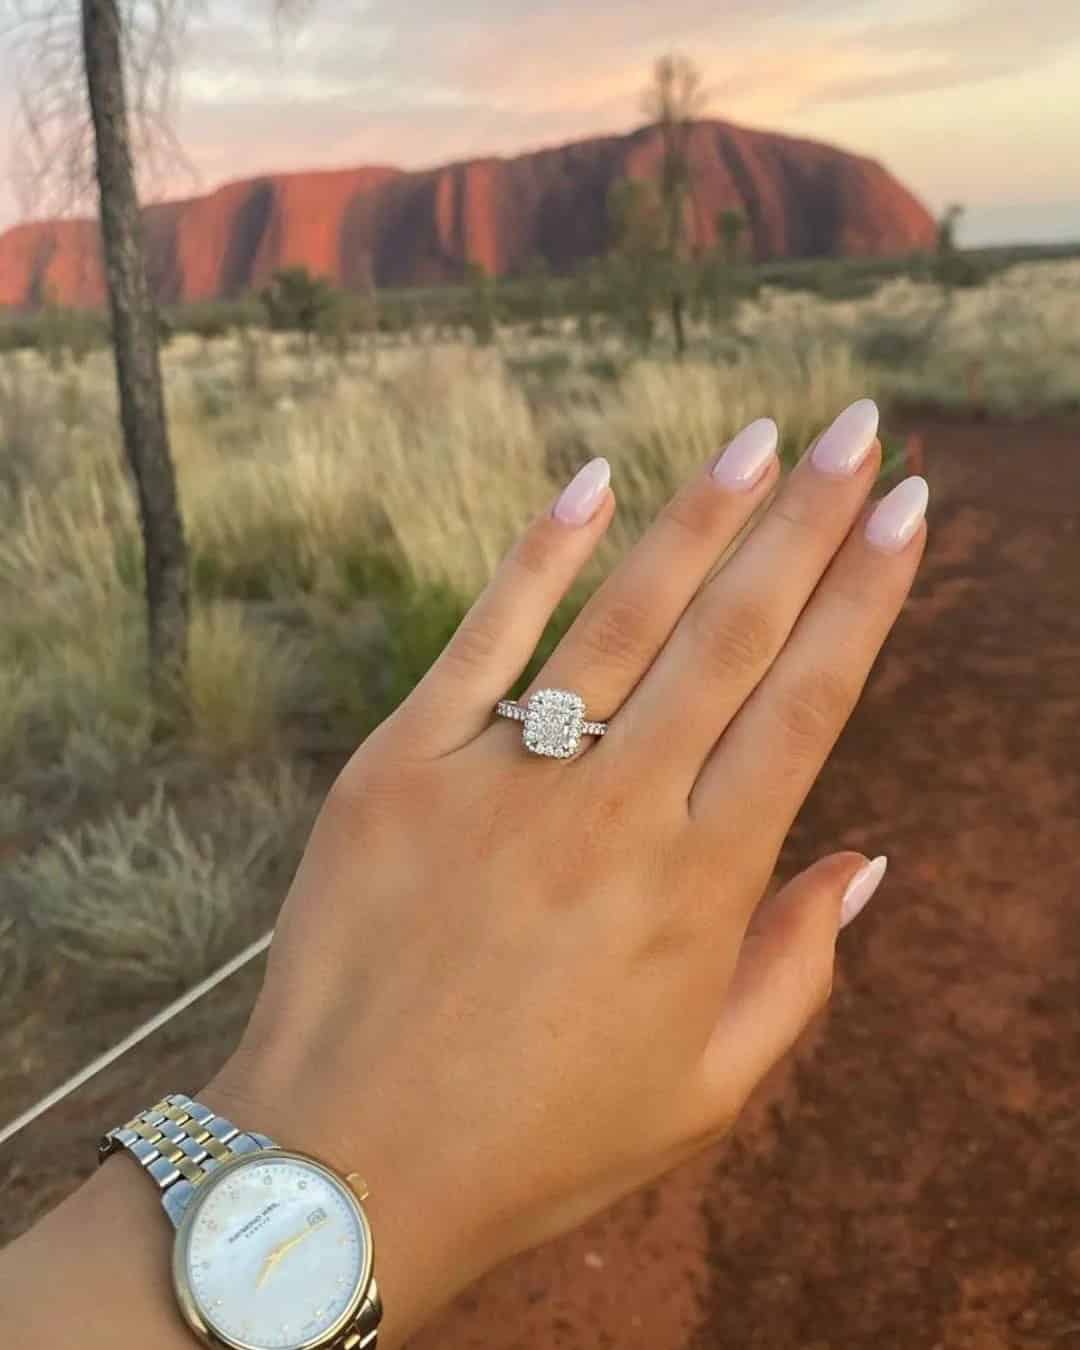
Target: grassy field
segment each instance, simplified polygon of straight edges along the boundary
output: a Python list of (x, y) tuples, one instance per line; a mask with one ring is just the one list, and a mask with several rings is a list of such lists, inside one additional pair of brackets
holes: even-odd
[[(923, 405), (1010, 417), (1080, 410), (1080, 260), (1027, 262), (999, 271), (983, 286), (952, 291), (902, 275), (855, 299), (766, 286), (720, 329), (699, 324), (688, 360), (675, 362), (662, 331), (648, 357), (611, 331), (583, 336), (574, 320), (500, 329), (489, 348), (431, 328), (334, 351), (251, 328), (209, 340), (181, 334), (166, 347), (167, 390), (195, 583), (189, 723), (170, 744), (151, 743), (145, 695), (140, 543), (118, 442), (110, 357), (98, 349), (75, 361), (55, 352), (15, 350), (0, 357), (0, 975), (0, 1043), (15, 1071), (50, 999), (67, 1016), (73, 989), (84, 1023), (98, 1008), (151, 1006), (223, 960), (270, 922), (331, 769), (413, 687), (527, 516), (545, 508), (574, 467), (596, 453), (612, 459), (621, 512), (602, 555), (551, 626), (549, 648), (594, 583), (643, 528), (675, 486), (753, 416), (776, 416), (789, 460), (843, 404), (869, 393), (887, 410)], [(898, 472), (904, 448), (885, 420), (889, 474)]]

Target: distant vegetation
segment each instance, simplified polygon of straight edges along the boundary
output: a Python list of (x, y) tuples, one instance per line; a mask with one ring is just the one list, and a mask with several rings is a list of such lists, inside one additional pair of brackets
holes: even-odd
[[(539, 261), (521, 275), (495, 281), (477, 268), (457, 286), (345, 292), (297, 267), (287, 273), (300, 274), (302, 287), (317, 287), (328, 299), (310, 326), (294, 309), (268, 314), (265, 288), (235, 299), (162, 307), (160, 322), (165, 339), (184, 333), (210, 339), (246, 329), (311, 332), (329, 346), (340, 341), (342, 332), (408, 339), (433, 331), (444, 337), (481, 333), (521, 325), (539, 332), (570, 319), (585, 331), (610, 327), (641, 336), (642, 323), (627, 311), (633, 296), (617, 256), (569, 276), (554, 275)], [(832, 301), (867, 299), (885, 282), (900, 278), (964, 288), (981, 285), (1017, 263), (1080, 258), (1080, 244), (999, 246), (892, 258), (798, 259), (753, 263), (737, 256), (741, 228), (726, 222), (718, 226), (732, 242), (721, 245), (722, 275), (717, 275), (718, 258), (701, 259), (685, 266), (685, 282), (691, 316), (715, 319), (714, 328), (721, 328), (739, 302), (756, 300), (765, 289), (800, 291)], [(36, 349), (51, 360), (80, 359), (90, 350), (107, 345), (109, 329), (106, 313), (49, 306), (31, 314), (0, 310), (0, 351)], [(659, 318), (663, 300), (654, 297), (650, 310)]]

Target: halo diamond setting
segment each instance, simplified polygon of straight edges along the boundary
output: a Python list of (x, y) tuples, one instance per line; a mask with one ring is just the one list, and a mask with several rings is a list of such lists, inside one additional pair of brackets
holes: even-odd
[(568, 758), (578, 751), (585, 720), (585, 708), (583, 700), (576, 694), (559, 690), (540, 690), (531, 697), (527, 706), (523, 735), (524, 744), (532, 753), (555, 758)]
[(496, 710), (499, 715), (523, 723), (523, 744), (530, 753), (550, 758), (567, 759), (577, 754), (583, 736), (603, 736), (606, 730), (606, 724), (586, 721), (584, 699), (571, 691), (555, 689), (543, 689), (534, 693), (524, 706), (507, 699), (500, 702)]

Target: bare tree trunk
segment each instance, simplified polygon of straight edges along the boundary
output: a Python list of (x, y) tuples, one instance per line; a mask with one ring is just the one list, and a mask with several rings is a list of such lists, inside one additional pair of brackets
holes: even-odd
[(685, 320), (686, 299), (680, 285), (676, 284), (671, 296), (671, 311), (675, 343), (675, 350), (677, 358), (681, 360), (685, 355), (687, 347)]
[(669, 189), (668, 251), (671, 280), (670, 307), (673, 327), (676, 357), (681, 360), (685, 356), (687, 345), (685, 317), (686, 313), (686, 296), (683, 277), (685, 208), (684, 191), (678, 178), (674, 177)]
[(685, 318), (686, 302), (681, 269), (684, 258), (686, 221), (685, 217), (686, 189), (689, 175), (688, 162), (678, 123), (668, 119), (662, 129), (664, 148), (663, 177), (663, 194), (667, 217), (667, 249), (670, 272), (670, 305), (676, 356), (680, 360), (685, 356), (687, 345)]
[(101, 226), (124, 445), (137, 490), (142, 531), (149, 628), (150, 675), (159, 727), (174, 712), (173, 699), (181, 692), (186, 669), (189, 594), (187, 552), (169, 443), (162, 384), (156, 308), (149, 288), (130, 143), (124, 80), (121, 22), (116, 0), (82, 0), (82, 23), (85, 69), (96, 143)]

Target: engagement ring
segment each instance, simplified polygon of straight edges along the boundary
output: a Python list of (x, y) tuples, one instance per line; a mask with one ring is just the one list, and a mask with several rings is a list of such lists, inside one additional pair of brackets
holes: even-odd
[(546, 757), (568, 758), (576, 754), (583, 736), (603, 737), (607, 730), (607, 723), (586, 720), (584, 700), (578, 695), (566, 690), (545, 689), (535, 692), (524, 706), (512, 700), (500, 700), (495, 711), (498, 716), (523, 723), (523, 743), (529, 752)]

